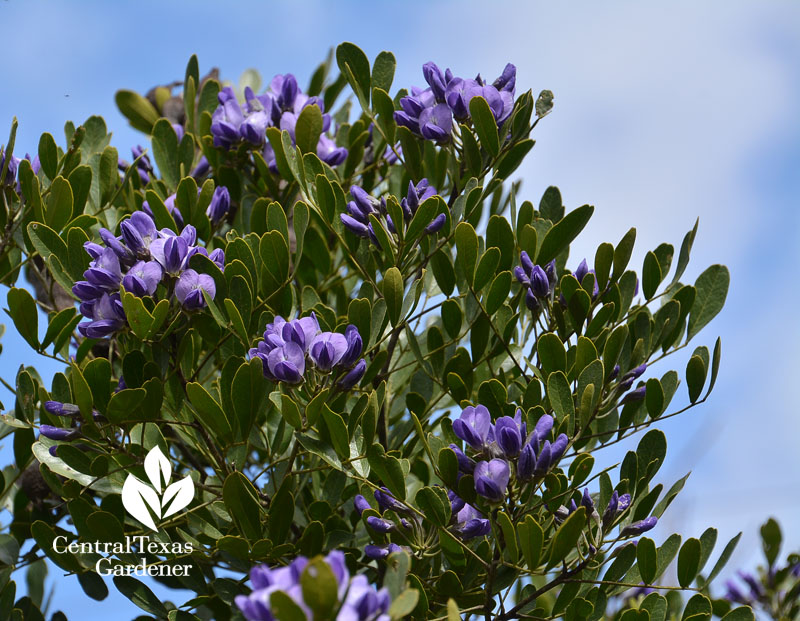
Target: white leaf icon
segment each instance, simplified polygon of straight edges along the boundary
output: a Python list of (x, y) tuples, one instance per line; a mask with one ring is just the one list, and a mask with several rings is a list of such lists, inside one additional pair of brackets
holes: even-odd
[(123, 505), (129, 514), (151, 529), (157, 532), (157, 528), (148, 510), (148, 505), (160, 520), (161, 517), (161, 509), (158, 494), (149, 486), (132, 475), (129, 475), (124, 483), (122, 491), (122, 499)]
[(169, 484), (171, 477), (171, 465), (169, 461), (163, 454), (158, 446), (154, 446), (145, 458), (144, 463), (144, 468), (146, 473), (156, 492), (161, 493), (162, 485), (162, 479), (161, 475), (163, 474), (163, 480), (165, 485)]
[[(192, 479), (187, 475), (185, 478), (170, 485), (165, 491), (162, 500), (162, 508), (166, 510), (161, 517), (166, 518), (176, 513), (188, 505), (192, 500), (194, 496), (194, 487)], [(167, 510), (167, 505), (174, 495), (174, 499)]]

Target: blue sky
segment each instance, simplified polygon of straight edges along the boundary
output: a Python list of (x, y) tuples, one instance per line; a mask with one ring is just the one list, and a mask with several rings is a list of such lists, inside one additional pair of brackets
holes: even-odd
[[(61, 143), (63, 122), (101, 113), (114, 133), (113, 144), (123, 153), (142, 139), (117, 113), (112, 96), (119, 87), (142, 91), (181, 77), (190, 53), (198, 53), (202, 71), (218, 65), (224, 78), (235, 80), (245, 68), (256, 67), (267, 80), (275, 73), (294, 72), (303, 84), (330, 47), (345, 39), (359, 43), (372, 58), (381, 49), (393, 50), (399, 61), (395, 87), (422, 83), (421, 65), (430, 59), (459, 73), (495, 76), (509, 60), (519, 67), (518, 89), (552, 89), (556, 109), (536, 129), (537, 144), (519, 175), (524, 178), (523, 197), (537, 200), (547, 185), (559, 185), (568, 208), (591, 202), (597, 213), (572, 252), (575, 263), (603, 241), (617, 242), (630, 225), (640, 231), (633, 263), (640, 265), (645, 251), (666, 240), (677, 246), (698, 215), (701, 224), (687, 281), (713, 262), (728, 264), (733, 280), (726, 308), (698, 340), (711, 346), (717, 333), (723, 338), (723, 366), (714, 396), (704, 406), (663, 424), (671, 448), (658, 480), (668, 485), (691, 469), (692, 477), (654, 534), (657, 541), (676, 531), (697, 537), (709, 524), (719, 527), (721, 542), (743, 529), (745, 533), (733, 563), (748, 564), (758, 559), (756, 529), (769, 514), (779, 517), (791, 546), (798, 548), (798, 478), (795, 458), (800, 421), (789, 395), (800, 368), (795, 352), (800, 342), (790, 311), (800, 302), (794, 282), (800, 251), (799, 181), (800, 149), (800, 5), (791, 2), (627, 3), (570, 3), (569, 10), (550, 2), (326, 2), (239, 2), (226, 5), (208, 2), (57, 2), (6, 0), (0, 3), (0, 39), (5, 50), (0, 118), (0, 142), (4, 142), (13, 115), (20, 119), (16, 150), (35, 152), (40, 132), (51, 131)], [(56, 580), (55, 607), (85, 619), (128, 619), (139, 610), (116, 594), (88, 609), (74, 577)], [(10, 379), (21, 363), (53, 369), (14, 334), (12, 325), (1, 340), (0, 375)]]

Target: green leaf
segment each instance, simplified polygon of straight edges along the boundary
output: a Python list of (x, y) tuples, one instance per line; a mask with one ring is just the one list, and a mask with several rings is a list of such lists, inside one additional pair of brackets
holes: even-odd
[(565, 420), (571, 420), (574, 416), (575, 410), (571, 387), (565, 374), (561, 371), (557, 371), (549, 375), (547, 382), (547, 394), (557, 422), (560, 423)]
[(47, 224), (57, 231), (61, 230), (64, 226), (72, 218), (74, 200), (72, 189), (68, 181), (64, 177), (58, 176), (51, 185), (47, 203), (45, 218)]
[(362, 50), (354, 44), (349, 42), (344, 42), (337, 47), (336, 52), (337, 63), (340, 70), (347, 80), (359, 100), (363, 109), (369, 109), (369, 103), (371, 76), (369, 60)]
[(501, 256), (500, 250), (495, 247), (489, 247), (481, 257), (476, 268), (474, 282), (474, 288), (477, 293), (485, 287), (496, 272)]
[(137, 93), (127, 90), (121, 90), (116, 93), (115, 98), (116, 104), (120, 111), (129, 121), (132, 127), (149, 135), (154, 125), (159, 119), (159, 115), (157, 111), (149, 101)]
[(652, 584), (656, 574), (657, 568), (657, 552), (655, 543), (652, 539), (646, 538), (640, 538), (636, 548), (636, 556), (640, 575), (645, 584)]
[(755, 621), (754, 613), (751, 607), (747, 606), (740, 606), (731, 610), (722, 617), (722, 621)]
[(702, 392), (706, 377), (706, 366), (704, 361), (699, 355), (693, 355), (687, 363), (686, 372), (686, 378), (689, 398), (692, 403), (696, 402)]
[(396, 60), (393, 53), (386, 51), (382, 51), (377, 55), (373, 65), (371, 79), (371, 84), (372, 88), (378, 88), (388, 93), (391, 87), (393, 81), (396, 65)]
[(282, 621), (307, 621), (308, 618), (306, 614), (294, 600), (287, 594), (283, 591), (278, 590), (271, 592), (270, 599), (270, 608), (273, 615)]
[(341, 415), (333, 411), (325, 404), (322, 409), (322, 415), (330, 435), (334, 450), (341, 459), (347, 459), (350, 455), (349, 439), (348, 434), (347, 427)]
[(404, 619), (413, 612), (416, 607), (419, 600), (420, 592), (415, 588), (410, 588), (405, 590), (393, 599), (388, 612), (391, 619), (394, 620)]
[(496, 120), (486, 100), (480, 96), (476, 96), (471, 99), (469, 103), (470, 114), (476, 131), (480, 139), (481, 144), (492, 157), (497, 157), (500, 150), (500, 144)]
[(656, 378), (649, 378), (646, 383), (645, 403), (648, 413), (652, 418), (656, 418), (663, 413), (665, 397), (663, 388), (660, 381)]
[[(255, 541), (262, 538), (261, 516), (263, 512), (262, 506), (258, 499), (257, 491), (249, 479), (242, 472), (234, 471), (227, 476), (223, 484), (222, 497), (229, 514), (237, 525), (241, 534), (250, 540)], [(277, 499), (277, 495), (273, 500)]]
[(619, 279), (625, 271), (631, 256), (636, 237), (636, 228), (631, 228), (623, 237), (614, 250), (613, 269), (612, 277), (615, 281)]
[(512, 281), (511, 272), (505, 271), (497, 275), (493, 280), (485, 299), (485, 307), (487, 312), (490, 316), (497, 312), (507, 299), (510, 291)]
[(657, 563), (658, 569), (654, 580), (657, 580), (666, 570), (678, 552), (680, 547), (681, 541), (680, 535), (674, 534), (665, 540), (663, 544), (658, 548)]
[(403, 278), (400, 271), (395, 267), (391, 267), (386, 271), (383, 282), (383, 295), (386, 302), (388, 314), (392, 324), (396, 326), (400, 319), (403, 303)]
[(320, 557), (311, 560), (301, 574), (300, 581), (304, 600), (313, 612), (316, 618), (326, 618), (330, 615), (338, 601), (338, 582), (330, 566)]
[(450, 505), (446, 495), (438, 493), (443, 488), (438, 488), (424, 487), (417, 492), (415, 502), (427, 519), (439, 526), (447, 526), (450, 519)]
[(544, 535), (542, 528), (531, 515), (527, 515), (524, 521), (518, 525), (517, 530), (519, 537), (521, 550), (528, 568), (533, 571), (538, 567), (543, 545)]
[(456, 282), (456, 278), (453, 265), (450, 256), (441, 249), (433, 254), (430, 261), (432, 271), (437, 284), (441, 290), (446, 296), (450, 296), (453, 292)]
[(11, 317), (19, 334), (25, 339), (32, 348), (38, 351), (40, 348), (38, 337), (38, 313), (34, 299), (27, 290), (18, 288), (10, 288), (7, 295), (8, 313)]
[(700, 556), (702, 551), (701, 542), (695, 538), (690, 538), (683, 544), (678, 555), (677, 577), (680, 585), (685, 588), (689, 586), (695, 578), (699, 569)]
[(581, 506), (567, 518), (554, 535), (548, 567), (554, 567), (567, 557), (567, 556), (576, 546), (581, 533), (586, 525), (586, 508)]
[(323, 122), (322, 113), (318, 105), (307, 105), (302, 110), (297, 120), (295, 131), (295, 138), (297, 147), (299, 147), (302, 153), (316, 153), (317, 144), (323, 128)]
[(689, 317), (687, 333), (687, 342), (692, 339), (695, 335), (717, 315), (724, 305), (728, 290), (730, 278), (728, 268), (721, 265), (712, 265), (700, 275), (695, 283), (696, 297)]
[(180, 175), (178, 147), (178, 138), (168, 119), (162, 118), (155, 123), (152, 133), (152, 147), (154, 159), (162, 178), (169, 188), (176, 189), (180, 180)]
[(722, 570), (730, 558), (738, 543), (741, 537), (742, 533), (740, 532), (727, 543), (723, 551), (706, 579), (706, 583), (711, 583)]
[(782, 535), (780, 527), (774, 518), (770, 518), (760, 527), (760, 532), (762, 540), (762, 545), (765, 556), (770, 566), (774, 564), (779, 554), (782, 540)]
[(113, 579), (114, 583), (118, 590), (140, 608), (160, 618), (164, 618), (167, 614), (167, 610), (156, 595), (144, 584), (138, 580), (129, 576), (115, 576)]
[(659, 284), (663, 278), (658, 260), (656, 256), (652, 251), (648, 251), (645, 257), (642, 273), (642, 291), (646, 299), (650, 299), (654, 296)]
[(519, 557), (519, 551), (514, 526), (509, 517), (504, 511), (499, 511), (497, 515), (497, 523), (500, 527), (503, 537), (504, 544), (503, 549), (511, 562), (516, 563)]
[(543, 240), (535, 262), (540, 265), (545, 265), (558, 256), (577, 236), (587, 224), (593, 213), (595, 207), (584, 205), (569, 213), (549, 230)]
[(549, 332), (542, 335), (539, 339), (536, 346), (541, 368), (545, 376), (555, 371), (566, 371), (566, 366), (567, 360), (564, 346), (560, 338), (554, 333)]
[(49, 133), (45, 133), (41, 135), (38, 147), (38, 154), (41, 167), (45, 174), (50, 179), (55, 179), (58, 165), (58, 150), (54, 137)]
[(698, 217), (692, 230), (688, 232), (685, 236), (680, 249), (678, 263), (676, 268), (676, 272), (671, 282), (671, 285), (677, 283), (684, 272), (688, 264), (690, 256), (690, 252), (694, 241), (699, 223), (699, 219)]
[(455, 234), (455, 238), (457, 253), (457, 261), (463, 272), (469, 285), (473, 283), (478, 254), (478, 239), (475, 230), (469, 223), (462, 222), (456, 227)]
[(208, 392), (200, 383), (191, 382), (186, 385), (186, 392), (190, 402), (194, 407), (200, 421), (209, 430), (219, 439), (226, 440), (231, 438), (232, 432), (230, 424), (217, 401)]

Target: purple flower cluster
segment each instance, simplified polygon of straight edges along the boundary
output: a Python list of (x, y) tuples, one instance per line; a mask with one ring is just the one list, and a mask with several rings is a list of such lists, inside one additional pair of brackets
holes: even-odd
[(455, 445), (450, 445), (456, 454), (461, 472), (473, 474), (476, 492), (493, 503), (501, 502), (505, 497), (512, 472), (511, 464), (515, 464), (515, 477), (521, 484), (544, 475), (557, 465), (567, 448), (569, 438), (562, 433), (551, 443), (548, 438), (555, 422), (552, 416), (545, 414), (538, 421), (533, 431), (529, 435), (526, 423), (522, 422), (522, 411), (518, 408), (515, 417), (503, 416), (493, 423), (488, 409), (482, 405), (465, 407), (459, 418), (453, 421), (453, 432), (476, 453), (472, 458)]
[[(366, 518), (366, 524), (374, 531), (381, 534), (388, 534), (398, 530), (398, 526), (405, 530), (411, 529), (412, 525), (408, 518), (399, 516), (413, 516), (410, 508), (395, 498), (387, 488), (383, 487), (374, 491), (374, 496), (378, 504), (378, 510), (381, 516), (371, 515)], [(365, 548), (365, 555), (374, 560), (385, 558), (394, 552), (398, 551), (402, 548), (398, 544), (391, 543), (383, 545), (368, 544)], [(372, 508), (367, 499), (359, 493), (354, 500), (354, 506), (360, 517), (367, 510)], [(397, 515), (397, 522), (391, 519), (390, 511)]]
[[(404, 223), (395, 223), (387, 212), (385, 198), (378, 200), (358, 186), (351, 186), (350, 191), (353, 200), (348, 203), (347, 213), (340, 214), (341, 221), (346, 229), (358, 236), (367, 239), (380, 248), (380, 244), (375, 234), (373, 226), (369, 219), (370, 215), (384, 219), (389, 233), (396, 234), (398, 224), (403, 225), (411, 221), (421, 203), (433, 196), (438, 192), (425, 178), (417, 184), (409, 182), (407, 195), (401, 199), (400, 203), (403, 214)], [(446, 222), (446, 214), (442, 213), (437, 215), (424, 229), (424, 234), (433, 234), (439, 231)]]
[(141, 211), (134, 213), (120, 224), (121, 235), (117, 237), (109, 229), (100, 228), (100, 236), (106, 247), (94, 242), (85, 242), (84, 247), (92, 259), (84, 275), (85, 280), (77, 282), (71, 290), (80, 299), (80, 311), (89, 321), (78, 326), (84, 337), (103, 338), (120, 330), (127, 324), (120, 297), (120, 287), (138, 297), (153, 296), (161, 282), (174, 283), (174, 295), (185, 308), (191, 310), (205, 307), (202, 289), (213, 298), (216, 292), (213, 277), (187, 268), (191, 256), (197, 253), (206, 255), (224, 270), (224, 252), (219, 248), (209, 255), (204, 247), (196, 245), (196, 230), (189, 224), (179, 235), (167, 228), (158, 231), (153, 220), (147, 213)]
[(520, 255), (521, 265), (514, 268), (514, 274), (519, 283), (526, 289), (525, 303), (528, 309), (535, 312), (541, 307), (541, 300), (550, 299), (553, 294), (557, 279), (555, 259), (543, 267), (534, 264), (526, 251), (522, 251)]
[(287, 321), (278, 315), (272, 323), (266, 326), (263, 340), (248, 352), (251, 358), (259, 357), (262, 361), (264, 375), (270, 380), (296, 384), (302, 382), (306, 371), (306, 364), (310, 361), (317, 370), (324, 373), (336, 371), (348, 371), (339, 381), (339, 386), (345, 389), (350, 389), (358, 383), (366, 371), (366, 361), (360, 357), (363, 349), (362, 337), (355, 325), (348, 325), (344, 334), (322, 331), (313, 312), (310, 316)]
[(454, 524), (451, 530), (455, 535), (464, 540), (487, 535), (491, 532), (491, 525), (489, 520), (485, 518), (481, 512), (472, 505), (467, 503), (453, 492), (448, 490), (448, 495), (451, 506), (451, 520)]
[[(236, 596), (235, 603), (248, 621), (275, 621), (279, 618), (273, 614), (271, 607), (271, 596), (276, 591), (281, 591), (290, 597), (303, 612), (308, 620), (315, 618), (311, 607), (304, 601), (301, 580), (304, 574), (313, 580), (314, 576), (307, 557), (299, 556), (287, 566), (278, 568), (270, 568), (266, 566), (256, 566), (251, 569), (250, 576), (253, 591), (249, 596), (240, 595)], [(351, 578), (345, 562), (344, 554), (340, 551), (332, 551), (324, 559), (336, 579), (339, 604), (334, 606), (337, 621), (389, 621), (388, 611), (391, 601), (388, 590), (384, 588), (378, 590), (370, 584), (365, 576), (359, 574)]]
[(449, 69), (443, 72), (434, 62), (428, 62), (423, 67), (423, 75), (429, 87), (425, 89), (411, 87), (411, 94), (400, 100), (401, 110), (395, 112), (394, 117), (397, 124), (408, 128), (413, 132), (425, 139), (443, 143), (450, 141), (453, 125), (453, 119), (460, 122), (470, 118), (469, 104), (473, 97), (480, 96), (486, 100), (499, 127), (507, 119), (513, 110), (516, 75), (516, 67), (512, 64), (507, 64), (502, 74), (491, 84), (486, 84), (479, 75), (474, 79), (466, 79), (455, 77)]
[[(69, 419), (69, 428), (55, 426), (47, 424), (41, 424), (39, 428), (40, 435), (46, 438), (60, 442), (70, 442), (82, 436), (80, 428), (81, 424), (80, 411), (78, 405), (51, 400), (44, 403), (44, 407), (47, 412), (53, 415), (63, 417)], [(97, 410), (93, 410), (92, 414), (94, 421), (104, 421), (105, 419)], [(57, 455), (57, 445), (52, 445), (49, 449), (49, 453), (53, 456)]]
[[(225, 217), (230, 210), (231, 202), (229, 190), (224, 186), (218, 186), (215, 189), (210, 203), (206, 210), (206, 214), (214, 226), (218, 225)], [(178, 229), (183, 229), (184, 225), (184, 221), (181, 213), (175, 204), (176, 194), (170, 194), (164, 201), (165, 206), (175, 221)], [(142, 210), (152, 217), (154, 216), (148, 201), (144, 201), (142, 205)], [(198, 188), (198, 196), (202, 190)]]
[(296, 78), (291, 74), (274, 76), (268, 91), (258, 96), (248, 86), (245, 90), (245, 104), (240, 104), (232, 88), (227, 86), (218, 95), (219, 105), (212, 116), (211, 131), (215, 146), (230, 149), (241, 143), (263, 148), (265, 160), (271, 167), (275, 168), (275, 157), (273, 149), (266, 139), (266, 128), (273, 127), (288, 131), (294, 143), (296, 122), (305, 106), (317, 105), (322, 113), (323, 125), (316, 152), (320, 159), (331, 166), (340, 165), (347, 158), (347, 148), (338, 147), (328, 133), (331, 127), (331, 116), (325, 113), (323, 101), (319, 98), (306, 95), (299, 89)]

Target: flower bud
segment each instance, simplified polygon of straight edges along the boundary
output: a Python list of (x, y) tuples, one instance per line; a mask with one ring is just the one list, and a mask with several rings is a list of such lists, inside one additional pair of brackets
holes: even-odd
[(39, 430), (41, 435), (47, 438), (58, 441), (71, 441), (80, 435), (80, 432), (74, 429), (66, 429), (45, 424), (41, 424)]
[(627, 526), (622, 529), (621, 536), (638, 536), (650, 530), (655, 527), (658, 521), (657, 516), (651, 516), (645, 519), (635, 522)]
[(395, 523), (375, 516), (369, 516), (366, 521), (367, 525), (374, 530), (380, 533), (388, 533), (396, 529)]

